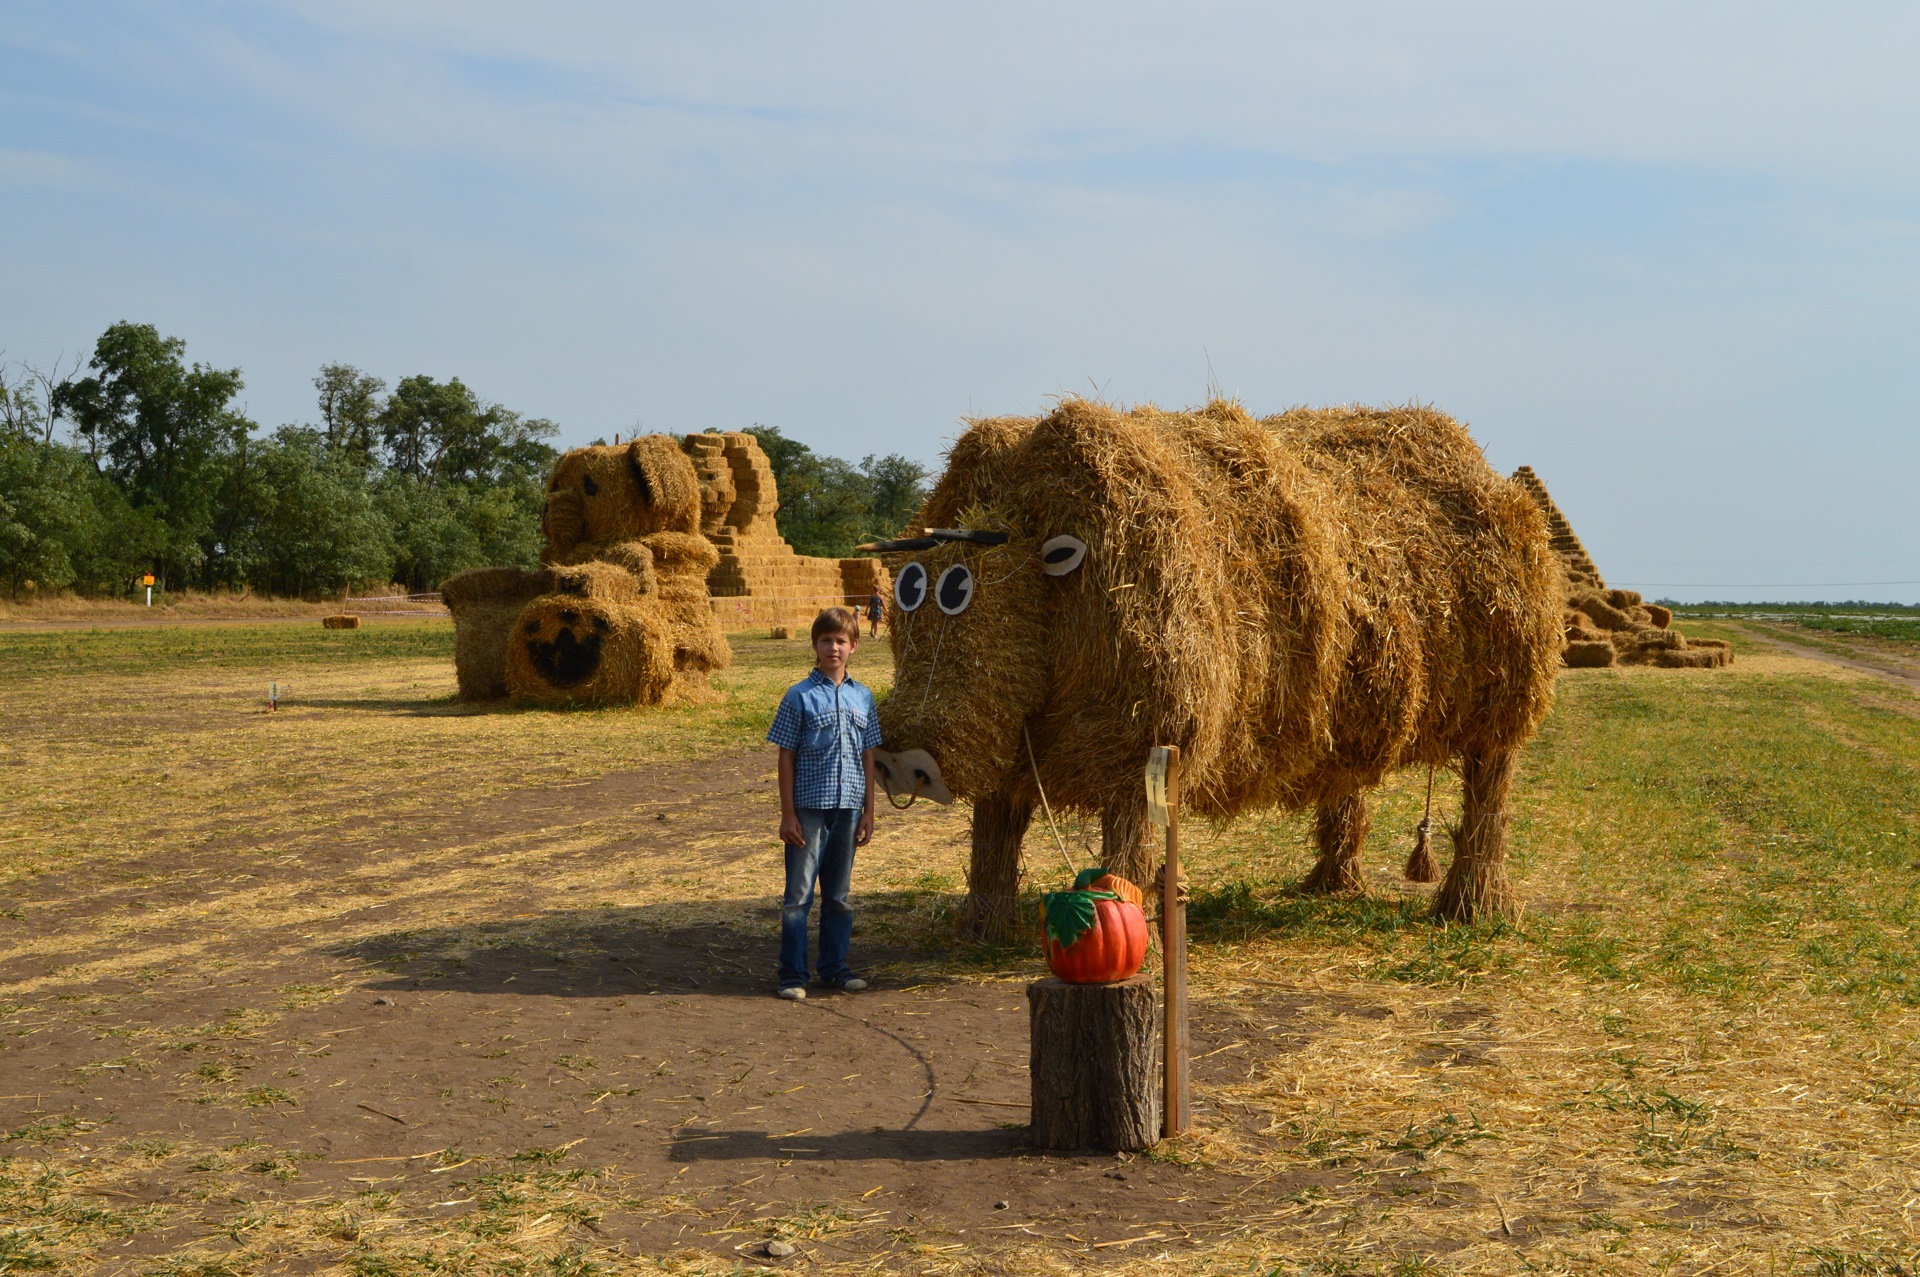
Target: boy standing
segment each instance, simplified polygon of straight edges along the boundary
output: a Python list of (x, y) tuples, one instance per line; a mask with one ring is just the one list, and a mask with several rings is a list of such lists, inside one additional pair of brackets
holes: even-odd
[(847, 675), (847, 664), (859, 641), (859, 618), (844, 607), (830, 607), (819, 614), (810, 629), (817, 667), (785, 693), (766, 739), (779, 747), (780, 836), (785, 846), (786, 886), (784, 891), (778, 997), (804, 1000), (809, 976), (807, 922), (817, 881), (821, 897), (818, 976), (825, 986), (853, 992), (868, 986), (846, 963), (853, 923), (849, 897), (855, 848), (871, 839), (875, 805), (873, 750), (882, 743), (871, 691)]

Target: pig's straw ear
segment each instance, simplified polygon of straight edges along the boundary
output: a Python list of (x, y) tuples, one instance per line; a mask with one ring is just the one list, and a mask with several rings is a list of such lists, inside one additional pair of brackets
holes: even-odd
[(1049, 576), (1064, 576), (1076, 570), (1083, 562), (1087, 552), (1086, 542), (1069, 534), (1062, 534), (1043, 542), (1039, 552), (1041, 571)]

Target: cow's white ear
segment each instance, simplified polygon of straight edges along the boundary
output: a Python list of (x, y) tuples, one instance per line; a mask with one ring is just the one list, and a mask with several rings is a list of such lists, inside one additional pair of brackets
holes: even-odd
[(1041, 572), (1051, 576), (1064, 576), (1076, 570), (1082, 563), (1087, 552), (1087, 545), (1080, 539), (1067, 533), (1053, 537), (1043, 543), (1039, 550)]

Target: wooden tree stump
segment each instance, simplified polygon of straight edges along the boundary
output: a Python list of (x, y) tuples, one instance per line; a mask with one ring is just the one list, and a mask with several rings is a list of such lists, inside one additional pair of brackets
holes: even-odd
[(1038, 1148), (1059, 1151), (1135, 1151), (1155, 1145), (1160, 1135), (1160, 1089), (1155, 1043), (1156, 1005), (1151, 976), (1143, 973), (1116, 984), (1071, 984), (1052, 977), (1029, 985), (1031, 1106), (1029, 1139)]

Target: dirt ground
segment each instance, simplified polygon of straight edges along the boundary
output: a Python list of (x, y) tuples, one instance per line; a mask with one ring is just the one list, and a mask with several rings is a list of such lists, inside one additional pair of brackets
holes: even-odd
[[(1425, 778), (1399, 777), (1377, 796), (1371, 897), (1314, 902), (1291, 887), (1308, 861), (1297, 816), (1193, 829), (1196, 1131), (1142, 1156), (1049, 1156), (1025, 1147), (1026, 984), (1041, 973), (1030, 942), (977, 950), (951, 940), (967, 847), (965, 809), (887, 810), (859, 868), (857, 958), (877, 988), (784, 1004), (772, 995), (778, 875), (771, 753), (756, 742), (800, 646), (736, 638), (738, 662), (708, 697), (649, 715), (478, 710), (454, 702), (435, 630), (288, 635), (278, 625), (249, 640), (185, 630), (172, 656), (149, 635), (3, 640), (42, 662), (0, 692), (0, 1155), (0, 1270), (228, 1277), (256, 1273), (731, 1273), (737, 1264), (852, 1272), (1315, 1272), (1893, 1273), (1913, 1259), (1920, 1032), (1899, 931), (1912, 908), (1920, 770), (1909, 695), (1848, 669), (1746, 650), (1732, 671), (1575, 671), (1528, 765), (1515, 871), (1529, 911), (1522, 927), (1436, 929), (1396, 872)], [(1029, 882), (1044, 886), (1067, 871), (1039, 824), (1026, 844)], [(1061, 831), (1068, 858), (1085, 863), (1098, 823), (1071, 819)], [(269, 674), (296, 690), (275, 714), (258, 697)]]
[[(820, 1249), (842, 1257), (889, 1252), (908, 1229), (916, 1244), (1044, 1238), (1099, 1249), (1200, 1239), (1244, 1226), (1250, 1179), (1146, 1158), (1041, 1156), (1025, 1146), (1027, 1012), (1022, 981), (917, 977), (922, 954), (890, 948), (858, 954), (882, 976), (877, 989), (787, 1004), (771, 998), (773, 908), (763, 899), (709, 902), (751, 926), (681, 925), (672, 908), (582, 908), (529, 882), (519, 915), (476, 925), (400, 928), (343, 944), (329, 938), (432, 907), (428, 900), (393, 901), (415, 856), (630, 815), (639, 794), (650, 815), (621, 852), (637, 861), (770, 860), (765, 842), (774, 760), (765, 750), (524, 792), (510, 811), (448, 810), (385, 836), (378, 865), (351, 851), (309, 847), (294, 857), (231, 839), (201, 848), (189, 864), (121, 863), (122, 888), (56, 873), (37, 879), (0, 979), (16, 996), (69, 987), (77, 966), (89, 972), (86, 1017), (25, 1018), (9, 1047), (0, 1127), (56, 1122), (126, 1141), (259, 1142), (302, 1159), (297, 1183), (261, 1183), (259, 1203), (379, 1185), (399, 1208), (458, 1214), (436, 1153), (505, 1160), (565, 1143), (571, 1162), (618, 1166), (637, 1186), (690, 1199), (688, 1206), (600, 1222), (596, 1234), (642, 1254), (691, 1245), (731, 1256), (757, 1216), (786, 1214), (797, 1201), (846, 1201), (888, 1225), (829, 1238)], [(1200, 1109), (1209, 1116), (1208, 1083), (1246, 1075), (1250, 1037), (1270, 1056), (1304, 1033), (1302, 997), (1283, 995), (1230, 1008), (1201, 999), (1193, 1009)], [(202, 1172), (172, 1163), (96, 1191), (143, 1202), (190, 1194)], [(103, 1045), (119, 1037), (167, 1043), (175, 1063), (101, 1061)], [(197, 1226), (185, 1221), (126, 1243), (128, 1259), (166, 1252), (195, 1239)], [(125, 931), (138, 918), (136, 964), (71, 938)], [(325, 918), (261, 929), (262, 915), (327, 905)], [(1328, 994), (1322, 1010), (1378, 1019), (1385, 1010)], [(1259, 1187), (1282, 1196), (1327, 1178), (1306, 1172)], [(245, 1023), (262, 992), (280, 1004), (270, 1028)], [(727, 1192), (733, 1226), (715, 1229), (708, 1198)], [(254, 915), (254, 925), (229, 936), (217, 930), (223, 915)], [(549, 859), (547, 875), (564, 878), (572, 867), (566, 853)], [(864, 905), (880, 916), (896, 906), (883, 896)]]

